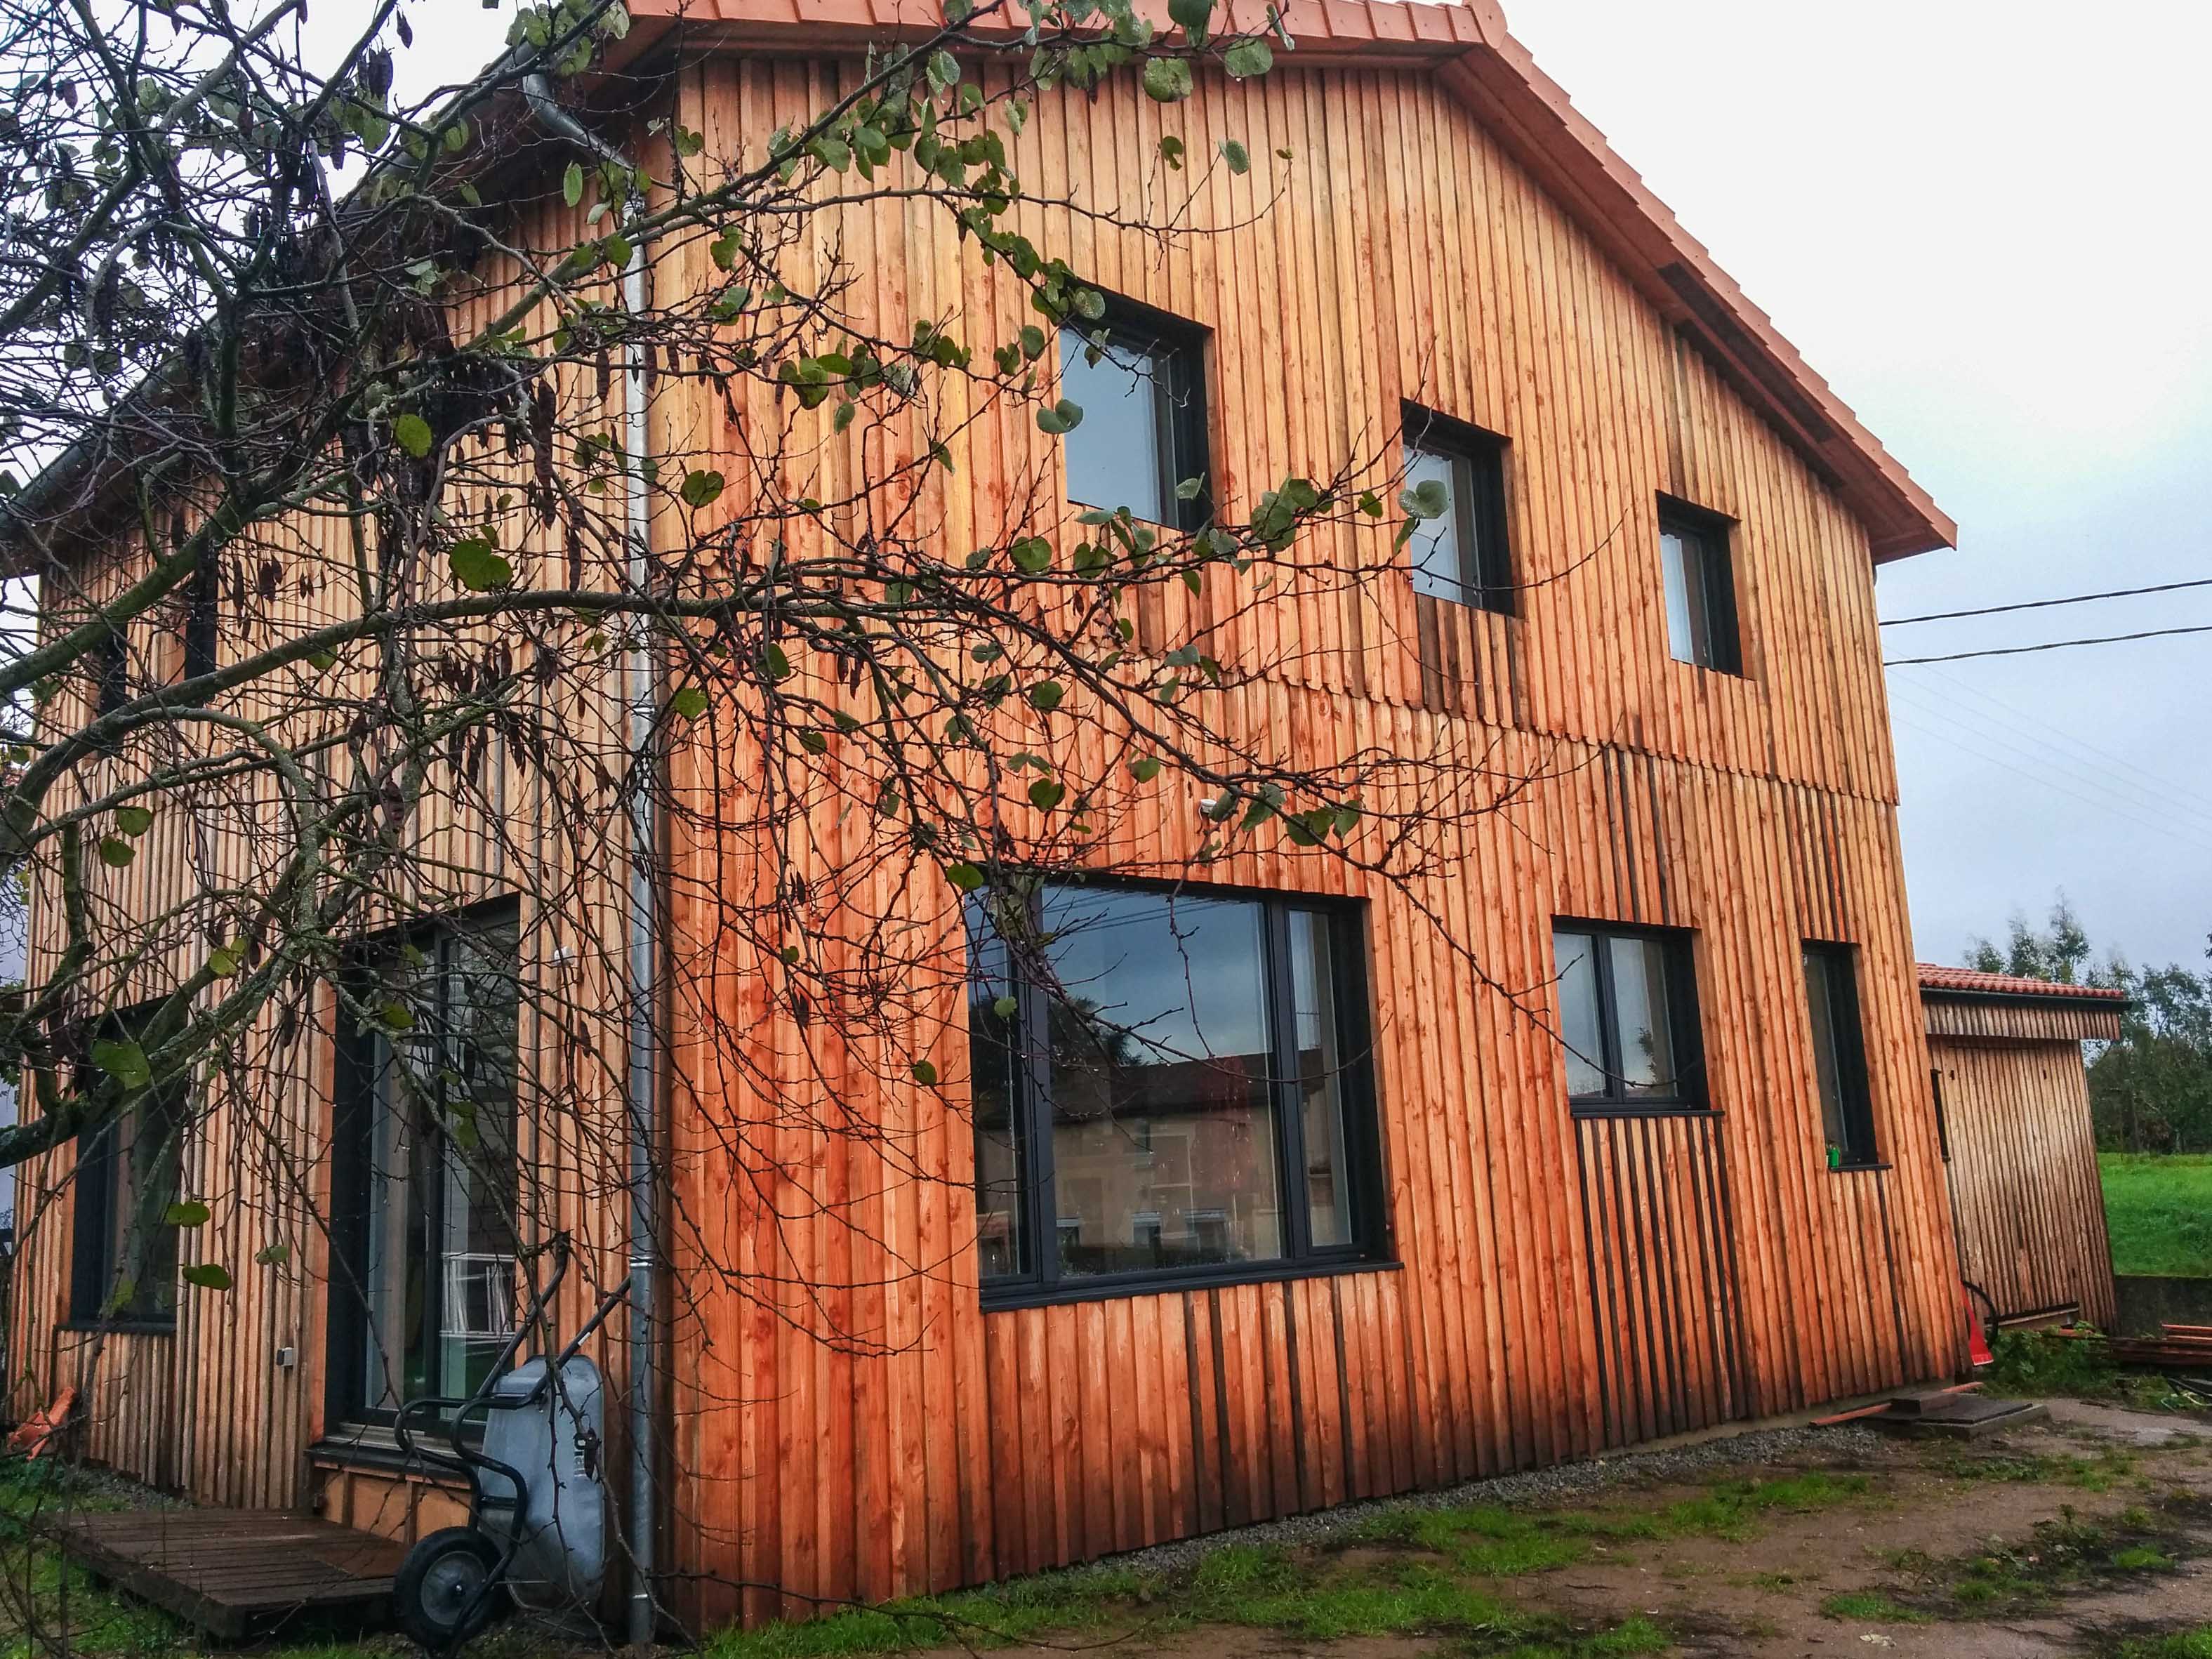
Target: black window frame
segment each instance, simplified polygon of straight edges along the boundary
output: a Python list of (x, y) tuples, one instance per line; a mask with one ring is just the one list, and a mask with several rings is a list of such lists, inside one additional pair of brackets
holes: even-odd
[[(365, 1380), (368, 1353), (370, 1181), (376, 1177), (372, 1139), (378, 1105), (369, 1030), (347, 1024), (343, 1006), (336, 1043), (332, 1116), (330, 1215), (331, 1271), (328, 1275), (325, 1389), (327, 1420), (335, 1437), (391, 1428), (398, 1409), (367, 1404)], [(410, 945), (431, 954), (443, 973), (441, 951), (447, 939), (513, 926), (518, 935), (517, 972), (520, 968), (519, 902), (509, 898), (403, 925), (365, 939), (353, 951), (349, 972), (364, 978), (384, 954)], [(434, 1344), (441, 1334), (444, 1275), (428, 1277), (421, 1316), (425, 1340)], [(434, 1237), (442, 1229), (443, 1182), (422, 1224)], [(516, 1043), (518, 1114), (520, 1086), (520, 1009), (518, 1004)], [(516, 1229), (522, 1231), (520, 1168), (518, 1163)]]
[(109, 635), (100, 642), (94, 658), (95, 684), (94, 702), (95, 717), (105, 716), (123, 708), (131, 700), (131, 668), (127, 636), (120, 624), (111, 624)]
[[(1108, 293), (1103, 316), (1095, 321), (1070, 313), (1055, 340), (1055, 349), (1066, 353), (1067, 335), (1074, 335), (1087, 347), (1103, 333), (1109, 349), (1115, 343), (1164, 359), (1167, 371), (1164, 386), (1156, 375), (1158, 398), (1157, 443), (1170, 517), (1158, 520), (1136, 511), (1134, 503), (1080, 501), (1068, 488), (1065, 450), (1082, 441), (1082, 423), (1062, 438), (1062, 490), (1072, 506), (1109, 512), (1126, 506), (1139, 521), (1189, 533), (1204, 529), (1212, 518), (1207, 365), (1210, 331), (1196, 322)], [(1194, 477), (1200, 482), (1197, 496), (1185, 501), (1176, 493), (1182, 482)]]
[(1807, 939), (1801, 942), (1801, 961), (1806, 988), (1808, 1036), (1817, 1043), (1819, 1029), (1813, 1020), (1813, 988), (1808, 963), (1817, 955), (1826, 965), (1821, 979), (1828, 994), (1828, 1028), (1834, 1041), (1833, 1065), (1838, 1094), (1833, 1121), (1820, 1085), (1817, 1052), (1815, 1055), (1814, 1086), (1826, 1145), (1837, 1148), (1842, 1157), (1829, 1166), (1839, 1171), (1882, 1167), (1874, 1111), (1858, 988), (1859, 948), (1844, 941)]
[(185, 611), (182, 631), (182, 677), (188, 681), (215, 672), (218, 667), (220, 626), (219, 573), (214, 552), (210, 550), (204, 553), (185, 582)]
[[(1468, 490), (1453, 490), (1456, 530), (1462, 549), (1473, 548), (1476, 580), (1466, 581), (1464, 562), (1457, 596), (1415, 589), (1425, 596), (1508, 617), (1517, 613), (1507, 499), (1507, 464), (1510, 439), (1409, 401), (1401, 404), (1401, 447), (1408, 459), (1414, 453), (1445, 459), (1465, 470)], [(1417, 568), (1408, 572), (1418, 581)]]
[[(1598, 1024), (1602, 1054), (1582, 1056), (1604, 1073), (1604, 1091), (1568, 1095), (1570, 1109), (1574, 1116), (1680, 1115), (1712, 1112), (1702, 1032), (1702, 1005), (1697, 983), (1695, 933), (1689, 930), (1561, 916), (1552, 919), (1552, 937), (1563, 932), (1589, 933), (1596, 943), (1591, 967), (1598, 994)], [(1620, 1047), (1617, 995), (1610, 941), (1618, 939), (1658, 943), (1662, 946), (1669, 1035), (1675, 1057), (1675, 1093), (1665, 1096), (1628, 1093)], [(1555, 986), (1565, 972), (1565, 964), (1554, 960)]]
[[(69, 1323), (78, 1328), (165, 1334), (175, 1329), (182, 1269), (181, 1226), (166, 1218), (169, 1207), (181, 1201), (185, 1137), (189, 1130), (191, 1078), (185, 1074), (138, 1098), (125, 1115), (78, 1139), (72, 1193)], [(140, 1142), (150, 1131), (162, 1137), (155, 1149), (168, 1198), (147, 1243), (146, 1260), (131, 1298), (111, 1313), (107, 1304), (118, 1286), (127, 1218), (119, 1215), (125, 1155), (135, 1157)], [(101, 1024), (100, 1036), (111, 1040), (141, 1031), (161, 1006), (158, 1000), (113, 1015)]]
[[(1663, 495), (1658, 498), (1657, 523), (1660, 538), (1671, 533), (1698, 548), (1703, 579), (1699, 585), (1708, 651), (1706, 659), (1679, 657), (1674, 653), (1669, 624), (1669, 657), (1674, 660), (1712, 672), (1740, 677), (1744, 674), (1741, 620), (1735, 575), (1735, 521), (1723, 514)], [(1668, 599), (1666, 562), (1662, 545), (1662, 605), (1671, 613), (1671, 603)]]
[[(1020, 1200), (1017, 1224), (1026, 1234), (1030, 1269), (1024, 1273), (979, 1276), (980, 1299), (986, 1310), (1105, 1299), (1163, 1291), (1272, 1281), (1393, 1266), (1379, 1106), (1374, 1079), (1374, 1014), (1369, 990), (1367, 907), (1360, 902), (1316, 895), (1221, 886), (1116, 879), (1037, 884), (1025, 899), (1033, 925), (1048, 886), (1157, 893), (1164, 897), (1250, 902), (1261, 907), (1273, 1074), (1268, 1081), (1277, 1138), (1276, 1174), (1284, 1236), (1283, 1255), (1267, 1260), (1060, 1278), (1057, 1251), (1042, 1248), (1057, 1230), (1048, 1083), (1043, 1055), (1026, 1043), (1018, 1059)], [(1299, 1108), (1289, 914), (1301, 910), (1327, 920), (1342, 1066), (1337, 1073), (1346, 1164), (1341, 1181), (1349, 1214), (1345, 1243), (1316, 1247), (1305, 1187), (1304, 1114)], [(1019, 970), (1009, 956), (1019, 1030), (1047, 1030), (1051, 993)]]

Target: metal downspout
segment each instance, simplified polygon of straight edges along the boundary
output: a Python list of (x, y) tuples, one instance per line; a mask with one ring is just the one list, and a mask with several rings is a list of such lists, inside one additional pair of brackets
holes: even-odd
[[(657, 1114), (658, 976), (654, 868), (659, 854), (657, 815), (650, 788), (648, 762), (658, 710), (653, 663), (640, 629), (622, 658), (621, 678), (630, 764), (627, 968), (629, 996), (626, 1080), (630, 1212), (629, 1426), (632, 1453), (629, 1548), (634, 1571), (628, 1603), (627, 1640), (635, 1647), (651, 1643), (657, 1629), (653, 1582), (657, 1512), (655, 1315), (658, 1224), (653, 1139)], [(652, 574), (645, 466), (650, 443), (643, 346), (633, 332), (623, 343), (628, 582), (638, 596), (648, 592)], [(559, 108), (545, 76), (534, 72), (521, 85), (528, 105), (541, 125), (596, 159), (633, 172), (629, 161)], [(622, 278), (625, 307), (634, 319), (647, 307), (645, 239), (634, 234)], [(633, 228), (643, 198), (633, 191), (629, 218)]]

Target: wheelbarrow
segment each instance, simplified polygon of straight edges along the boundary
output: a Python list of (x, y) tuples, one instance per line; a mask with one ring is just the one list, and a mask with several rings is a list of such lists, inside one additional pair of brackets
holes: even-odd
[[(609, 1292), (560, 1353), (510, 1368), (517, 1352), (538, 1325), (569, 1265), (568, 1241), (562, 1236), (552, 1242), (553, 1269), (481, 1384), (468, 1397), (422, 1396), (405, 1402), (394, 1422), (395, 1437), (407, 1457), (462, 1476), (470, 1492), (469, 1521), (426, 1534), (410, 1549), (394, 1581), (394, 1612), (399, 1626), (429, 1653), (447, 1655), (516, 1604), (554, 1613), (590, 1607), (598, 1598), (607, 1565), (607, 1508), (602, 1484), (604, 1389), (600, 1370), (579, 1351), (629, 1294), (627, 1283)], [(418, 1444), (418, 1419), (442, 1412), (445, 1449)]]

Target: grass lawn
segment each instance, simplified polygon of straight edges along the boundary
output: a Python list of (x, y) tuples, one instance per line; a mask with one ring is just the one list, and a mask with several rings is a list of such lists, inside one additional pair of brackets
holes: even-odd
[(2212, 1276), (2212, 1155), (2172, 1155), (2100, 1153), (2100, 1161), (2115, 1270), (2121, 1274)]

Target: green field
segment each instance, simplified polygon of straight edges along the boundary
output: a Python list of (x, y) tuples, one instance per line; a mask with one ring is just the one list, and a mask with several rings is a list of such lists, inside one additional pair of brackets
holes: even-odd
[(2122, 1274), (2212, 1276), (2212, 1155), (2101, 1154), (2100, 1159), (2115, 1271)]

